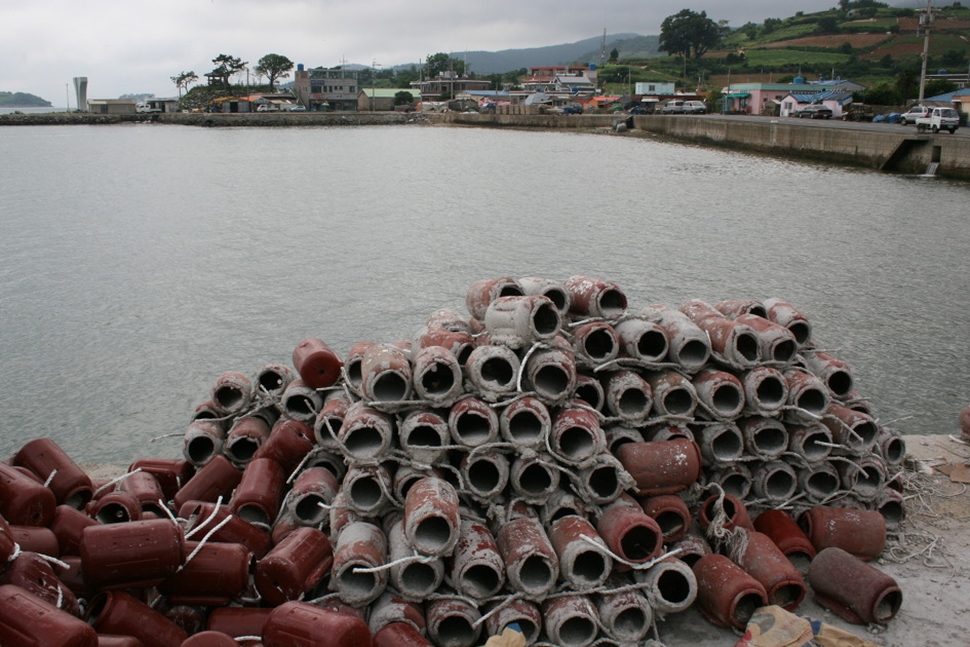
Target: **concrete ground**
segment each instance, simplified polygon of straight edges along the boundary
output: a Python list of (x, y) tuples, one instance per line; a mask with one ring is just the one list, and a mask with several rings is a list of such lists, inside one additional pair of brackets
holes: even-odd
[[(909, 482), (918, 489), (907, 491), (907, 517), (900, 530), (892, 536), (882, 557), (871, 564), (895, 578), (903, 593), (902, 608), (886, 627), (869, 627), (851, 624), (818, 606), (810, 594), (795, 612), (829, 623), (883, 647), (962, 647), (970, 644), (967, 626), (970, 615), (970, 490), (970, 470), (965, 467), (970, 461), (970, 446), (945, 436), (905, 436), (909, 458), (907, 464), (919, 470), (909, 476)], [(717, 628), (704, 619), (694, 606), (686, 612), (670, 617), (658, 625), (660, 641), (667, 647), (733, 647), (741, 636), (732, 630)]]

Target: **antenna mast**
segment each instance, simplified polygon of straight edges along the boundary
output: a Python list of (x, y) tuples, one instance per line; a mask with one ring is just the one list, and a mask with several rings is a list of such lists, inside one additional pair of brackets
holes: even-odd
[(599, 63), (601, 67), (605, 65), (606, 59), (606, 35), (607, 31), (604, 27), (603, 34), (601, 41), (600, 56)]

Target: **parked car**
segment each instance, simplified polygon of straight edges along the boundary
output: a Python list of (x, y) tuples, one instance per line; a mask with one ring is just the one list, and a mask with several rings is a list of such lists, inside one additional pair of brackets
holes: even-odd
[(289, 110), (291, 112), (304, 112), (307, 110), (305, 106), (297, 104), (297, 105), (292, 106)]
[(661, 114), (684, 114), (685, 110), (684, 106), (685, 102), (681, 100), (670, 100), (665, 104), (661, 110)]
[(873, 121), (875, 116), (872, 107), (866, 105), (853, 103), (846, 107), (841, 116), (843, 121), (854, 121), (858, 122), (865, 121), (869, 122)]
[(583, 107), (579, 104), (575, 103), (563, 107), (563, 115), (576, 114), (583, 114)]
[(707, 111), (706, 106), (703, 102), (694, 100), (695, 101), (684, 101), (683, 110), (684, 114), (706, 114)]
[(830, 119), (833, 115), (833, 111), (829, 108), (820, 104), (811, 104), (798, 110), (793, 114), (800, 118), (823, 119)]
[(947, 130), (953, 135), (959, 126), (960, 120), (959, 114), (954, 108), (936, 107), (931, 109), (928, 115), (916, 119), (916, 126), (919, 132), (924, 132), (928, 129), (937, 134), (941, 130)]
[(898, 124), (906, 125), (915, 124), (918, 118), (928, 116), (930, 112), (930, 107), (918, 105), (917, 106), (913, 106), (908, 110), (900, 115)]
[(275, 105), (266, 103), (268, 104), (262, 104), (257, 107), (256, 112), (275, 112), (279, 110)]

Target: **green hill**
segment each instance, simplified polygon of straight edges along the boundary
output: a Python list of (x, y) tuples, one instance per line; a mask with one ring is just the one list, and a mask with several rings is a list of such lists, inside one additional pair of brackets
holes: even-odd
[(10, 92), (0, 91), (0, 107), (11, 108), (48, 107), (53, 106), (50, 102), (31, 94), (18, 92), (14, 93)]

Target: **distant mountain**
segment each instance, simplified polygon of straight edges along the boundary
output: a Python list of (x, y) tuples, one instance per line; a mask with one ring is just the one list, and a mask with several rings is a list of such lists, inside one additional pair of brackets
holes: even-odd
[[(495, 52), (479, 51), (461, 51), (448, 53), (453, 58), (465, 61), (470, 72), (479, 75), (497, 74), (537, 66), (550, 66), (579, 64), (584, 65), (600, 63), (603, 37), (595, 37), (571, 43), (541, 47), (503, 50)], [(657, 48), (659, 36), (646, 36), (630, 33), (606, 35), (605, 54), (607, 59), (613, 49), (617, 49), (621, 58), (645, 58), (659, 55)], [(410, 63), (394, 66), (395, 69), (416, 67), (419, 63)]]
[(14, 108), (41, 107), (52, 107), (51, 103), (37, 96), (27, 93), (18, 92), (14, 93), (4, 91), (0, 91), (0, 107)]

